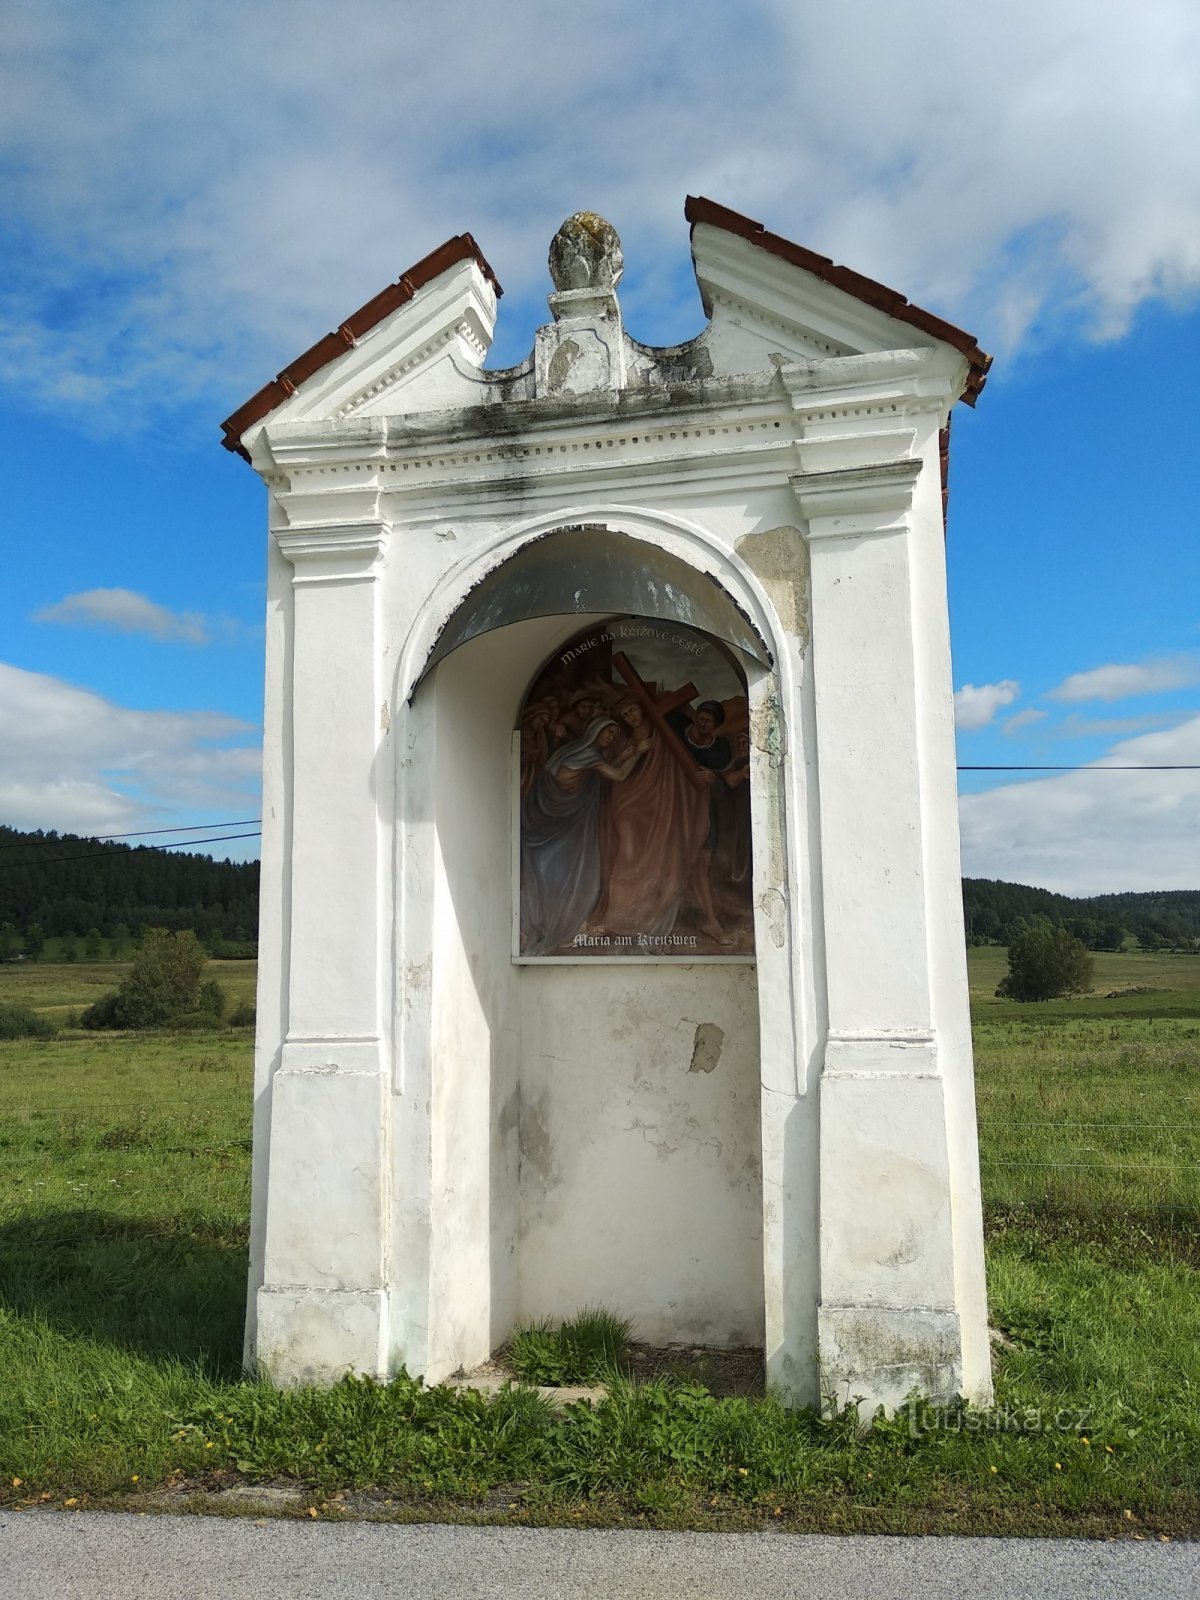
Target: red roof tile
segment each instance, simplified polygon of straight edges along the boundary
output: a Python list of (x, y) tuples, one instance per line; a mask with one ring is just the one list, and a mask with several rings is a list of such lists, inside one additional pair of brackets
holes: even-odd
[(348, 317), (335, 332), (325, 336), (285, 368), (222, 423), (223, 446), (250, 459), (240, 441), (245, 431), (270, 413), (309, 378), (354, 345), (356, 341), (399, 306), (412, 299), (417, 291), (461, 261), (473, 259), (492, 285), (498, 298), (503, 291), (492, 269), (469, 232), (451, 238), (407, 270), (396, 283), (390, 285)]
[(992, 357), (981, 350), (972, 335), (911, 303), (900, 293), (764, 229), (759, 223), (706, 198), (688, 196), (684, 212), (694, 231), (696, 224), (708, 224), (748, 240), (752, 244), (804, 270), (861, 301), (959, 350), (968, 360), (970, 372), (961, 398), (972, 407), (986, 380)]

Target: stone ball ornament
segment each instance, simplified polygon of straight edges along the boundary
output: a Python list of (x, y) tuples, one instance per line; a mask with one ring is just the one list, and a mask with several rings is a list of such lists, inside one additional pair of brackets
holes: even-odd
[(551, 241), (548, 260), (550, 275), (557, 292), (591, 289), (615, 290), (623, 271), (623, 254), (620, 239), (613, 225), (595, 212), (582, 211), (574, 214), (563, 223)]

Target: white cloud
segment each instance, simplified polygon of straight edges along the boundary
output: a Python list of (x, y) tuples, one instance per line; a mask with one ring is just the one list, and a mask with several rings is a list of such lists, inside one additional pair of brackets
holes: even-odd
[(1099, 700), (1107, 702), (1181, 688), (1200, 682), (1200, 658), (1189, 655), (1178, 655), (1140, 663), (1113, 663), (1070, 675), (1047, 694), (1047, 698), (1069, 703)]
[(1015, 700), (1020, 692), (1020, 684), (1014, 680), (1004, 680), (994, 684), (979, 685), (967, 684), (955, 692), (954, 697), (956, 727), (961, 731), (971, 731), (985, 727), (993, 721), (998, 711)]
[(1049, 715), (1046, 711), (1034, 708), (1027, 708), (1006, 719), (1003, 725), (1003, 732), (1007, 735), (1013, 735), (1025, 728), (1045, 719)]
[(1056, 736), (1071, 738), (1101, 738), (1135, 734), (1143, 731), (1176, 723), (1180, 720), (1179, 716), (1168, 713), (1126, 717), (1090, 718), (1073, 713), (1065, 718), (1053, 731)]
[(0, 747), (5, 753), (0, 775), (0, 820), (19, 828), (112, 833), (157, 825), (174, 818), (189, 823), (204, 815), (240, 817), (258, 815), (261, 749), (244, 741), (258, 732), (251, 725), (222, 713), (144, 711), (120, 706), (93, 692), (51, 677), (0, 662)]
[(630, 331), (650, 339), (687, 332), (675, 300), (687, 246), (680, 206), (686, 191), (707, 193), (975, 328), (988, 346), (1016, 343), (1031, 326), (1119, 334), (1143, 300), (1193, 297), (1200, 280), (1200, 122), (1200, 10), (1189, 0), (1133, 8), (1120, 0), (1012, 0), (991, 9), (950, 0), (857, 0), (853, 6), (797, 6), (794, 0), (752, 0), (734, 9), (715, 0), (613, 0), (602, 10), (514, 0), (493, 28), (464, 0), (423, 9), (389, 0), (268, 0), (189, 7), (123, 0), (101, 7), (43, 0), (7, 18), (0, 112), (9, 229), (0, 362), (23, 397), (122, 427), (134, 413), (198, 397), (230, 408), (360, 302), (447, 235), (471, 228), (511, 293), (544, 316), (545, 247), (560, 218), (583, 203), (606, 211), (626, 238)]
[(160, 641), (184, 641), (197, 644), (208, 643), (209, 632), (205, 618), (197, 612), (176, 613), (138, 593), (122, 587), (88, 589), (71, 595), (36, 612), (32, 620), (72, 625), (95, 626), (126, 634), (143, 634)]
[(964, 874), (1027, 883), (1074, 895), (1156, 889), (1200, 888), (1200, 863), (1195, 846), (1200, 833), (1200, 771), (1106, 771), (1110, 765), (1200, 765), (1200, 719), (1199, 715), (1174, 728), (1118, 742), (1101, 761), (1076, 773), (1012, 784), (960, 798)]

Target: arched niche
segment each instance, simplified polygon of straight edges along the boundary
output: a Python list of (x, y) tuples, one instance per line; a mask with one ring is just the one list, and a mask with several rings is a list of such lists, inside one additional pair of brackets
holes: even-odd
[[(582, 637), (641, 628), (686, 641), (723, 665), (725, 692), (684, 697), (694, 714), (703, 699), (730, 700), (746, 693), (742, 657), (761, 671), (754, 630), (739, 619), (737, 643), (727, 638), (740, 611), (707, 574), (691, 569), (688, 583), (725, 615), (720, 636), (681, 618), (633, 611), (638, 595), (611, 591), (619, 612), (555, 611), (476, 627), (456, 611), (441, 629), (438, 653), (406, 710), (398, 771), (401, 812), (411, 823), (398, 840), (399, 944), (405, 955), (397, 1017), (403, 1126), (429, 1126), (430, 1200), (398, 1196), (397, 1250), (422, 1227), (431, 1227), (429, 1370), (495, 1347), (524, 1321), (568, 1317), (588, 1302), (629, 1316), (644, 1339), (720, 1345), (762, 1344), (764, 1315), (758, 998), (753, 945), (690, 958), (514, 962), (514, 885), (519, 881), (521, 710), (555, 658)], [(710, 816), (705, 788), (701, 844), (707, 846)], [(597, 591), (580, 583), (580, 606)], [(395, 1281), (412, 1269), (398, 1257)]]
[(408, 698), (413, 697), (428, 674), (455, 649), (479, 635), (531, 618), (623, 613), (691, 626), (731, 645), (751, 661), (770, 668), (774, 655), (760, 629), (717, 576), (677, 553), (662, 542), (664, 530), (654, 529), (655, 539), (599, 522), (552, 527), (530, 533), (486, 570), (476, 573), (416, 667)]

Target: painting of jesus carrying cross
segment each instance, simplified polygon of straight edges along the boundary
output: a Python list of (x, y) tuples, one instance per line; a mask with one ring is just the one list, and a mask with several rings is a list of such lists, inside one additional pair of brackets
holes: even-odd
[(616, 618), (579, 633), (541, 667), (526, 696), (520, 714), (518, 960), (743, 960), (753, 957), (748, 714), (745, 678), (732, 652), (704, 633), (662, 619)]

